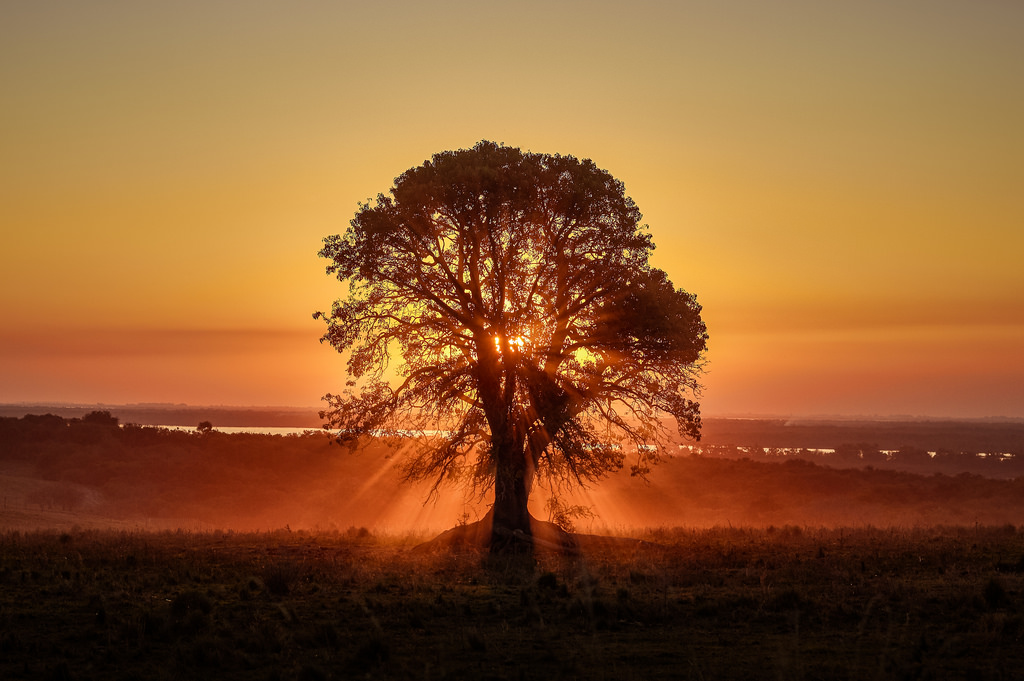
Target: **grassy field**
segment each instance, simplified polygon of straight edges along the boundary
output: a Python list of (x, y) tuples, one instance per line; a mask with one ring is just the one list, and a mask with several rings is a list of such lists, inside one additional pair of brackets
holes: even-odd
[(0, 533), (0, 679), (653, 679), (1007, 679), (1024, 677), (1024, 533), (1009, 526), (915, 529), (712, 528), (649, 531), (628, 542), (586, 540), (582, 556), (537, 555), (534, 560), (495, 560), (476, 553), (423, 554), (411, 548), (424, 537), (381, 537), (364, 530), (335, 533), (128, 532), (105, 529)]

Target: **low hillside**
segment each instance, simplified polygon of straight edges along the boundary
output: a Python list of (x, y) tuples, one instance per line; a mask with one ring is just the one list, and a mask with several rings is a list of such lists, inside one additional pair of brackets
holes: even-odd
[[(331, 443), (323, 433), (288, 436), (186, 432), (139, 426), (120, 427), (112, 417), (74, 420), (47, 416), (0, 420), (0, 528), (96, 526), (256, 530), (282, 528), (340, 530), (363, 527), (386, 531), (433, 532), (482, 515), (480, 500), (447, 487), (439, 499), (429, 500), (429, 485), (404, 483), (400, 472), (401, 453), (377, 441), (355, 455)], [(868, 467), (838, 468), (790, 458), (767, 461), (724, 457), (680, 456), (666, 458), (644, 481), (622, 473), (560, 499), (564, 520), (590, 532), (626, 532), (645, 527), (738, 525), (893, 526), (1024, 524), (1024, 478), (1002, 480), (973, 475), (918, 474)], [(534, 516), (549, 517), (546, 491), (538, 489), (533, 505)]]

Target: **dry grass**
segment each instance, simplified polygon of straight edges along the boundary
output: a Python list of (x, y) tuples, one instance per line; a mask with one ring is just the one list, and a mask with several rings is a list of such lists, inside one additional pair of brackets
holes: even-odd
[(462, 678), (485, 679), (1013, 678), (1023, 668), (1024, 536), (1014, 526), (916, 529), (815, 529), (791, 526), (764, 530), (734, 528), (650, 530), (635, 536), (645, 542), (585, 542), (583, 556), (538, 555), (534, 560), (490, 559), (478, 553), (418, 553), (410, 550), (421, 537), (377, 536), (357, 529), (335, 533), (125, 532), (84, 530), (0, 534), (0, 679), (131, 679), (212, 678), (233, 679)]

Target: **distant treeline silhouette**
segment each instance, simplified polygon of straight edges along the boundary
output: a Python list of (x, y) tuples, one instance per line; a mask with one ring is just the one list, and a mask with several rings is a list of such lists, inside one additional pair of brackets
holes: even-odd
[(83, 418), (94, 412), (108, 412), (119, 418), (120, 422), (144, 425), (164, 425), (192, 427), (204, 420), (224, 426), (241, 427), (262, 427), (319, 428), (322, 423), (317, 409), (278, 407), (208, 407), (184, 405), (114, 405), (92, 406), (12, 405), (0, 405), (0, 417), (20, 417), (35, 414), (50, 414), (70, 419)]
[(988, 453), (954, 452), (947, 450), (931, 451), (912, 446), (904, 446), (894, 450), (884, 450), (874, 443), (842, 444), (835, 449), (789, 448), (725, 445), (687, 446), (686, 454), (708, 458), (747, 459), (763, 462), (780, 462), (790, 460), (801, 460), (835, 468), (863, 468), (900, 471), (924, 474), (940, 473), (948, 475), (973, 474), (991, 478), (1011, 479), (1024, 476), (1024, 457), (1010, 453)]
[[(338, 447), (331, 448), (325, 435), (290, 436), (222, 433), (206, 428), (187, 431), (120, 423), (107, 412), (93, 412), (80, 419), (66, 419), (52, 415), (27, 415), (21, 418), (0, 418), (0, 464), (4, 473), (45, 483), (30, 489), (28, 502), (67, 509), (67, 499), (76, 499), (78, 509), (116, 518), (195, 518), (228, 526), (237, 522), (247, 527), (283, 526), (287, 521), (276, 522), (284, 507), (291, 511), (302, 505), (316, 510), (319, 492), (330, 498), (345, 494), (345, 486), (356, 481), (335, 480), (333, 486), (325, 490), (325, 476), (333, 475), (333, 461), (339, 457)], [(298, 517), (298, 511), (284, 515), (289, 518)]]
[(971, 473), (989, 477), (1010, 478), (1024, 476), (1024, 422), (943, 421), (810, 421), (796, 422), (766, 419), (708, 419), (705, 423), (703, 439), (692, 450), (700, 455), (723, 458), (748, 458), (760, 461), (777, 461), (796, 458), (834, 467), (868, 467), (915, 472), (952, 474)]
[[(55, 512), (150, 523), (153, 528), (190, 519), (205, 526), (237, 529), (306, 528), (340, 529), (377, 523), (382, 510), (397, 503), (399, 493), (414, 498), (404, 508), (420, 509), (427, 490), (403, 485), (386, 442), (369, 443), (373, 451), (352, 455), (320, 433), (297, 435), (230, 434), (207, 428), (184, 431), (120, 423), (111, 413), (97, 412), (75, 420), (52, 415), (0, 418), (0, 481), (7, 515), (0, 515), (0, 526), (10, 525), (13, 512), (45, 514)], [(701, 455), (672, 455), (652, 470), (649, 484), (623, 473), (614, 475), (599, 487), (600, 499), (565, 498), (563, 503), (593, 505), (595, 529), (639, 526), (786, 525), (903, 525), (1024, 523), (1024, 475), (1020, 474), (1020, 455), (999, 460), (964, 454), (934, 456), (908, 447), (885, 455), (862, 445), (839, 446), (833, 454), (708, 444)], [(459, 518), (454, 510), (443, 522), (454, 524)]]
[(889, 450), (912, 447), (929, 451), (957, 453), (1005, 453), (1024, 454), (1024, 420), (833, 420), (815, 419), (797, 420), (773, 419), (705, 418), (702, 433), (702, 444), (756, 446), (779, 448), (837, 448), (850, 443), (872, 443), (880, 449)]

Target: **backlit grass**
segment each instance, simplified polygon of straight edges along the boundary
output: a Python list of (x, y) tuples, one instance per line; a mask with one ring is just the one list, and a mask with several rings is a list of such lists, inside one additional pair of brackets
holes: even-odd
[(319, 535), (283, 531), (263, 534), (87, 531), (0, 534), (0, 678), (11, 679), (250, 679), (485, 679), (1014, 678), (1023, 667), (1024, 535), (1013, 526), (916, 529), (814, 529), (789, 526), (780, 528), (662, 529), (635, 536), (644, 542), (585, 541), (583, 556), (536, 555), (535, 560), (493, 559), (474, 553), (422, 554), (411, 549), (422, 538), (381, 536), (355, 531)]

